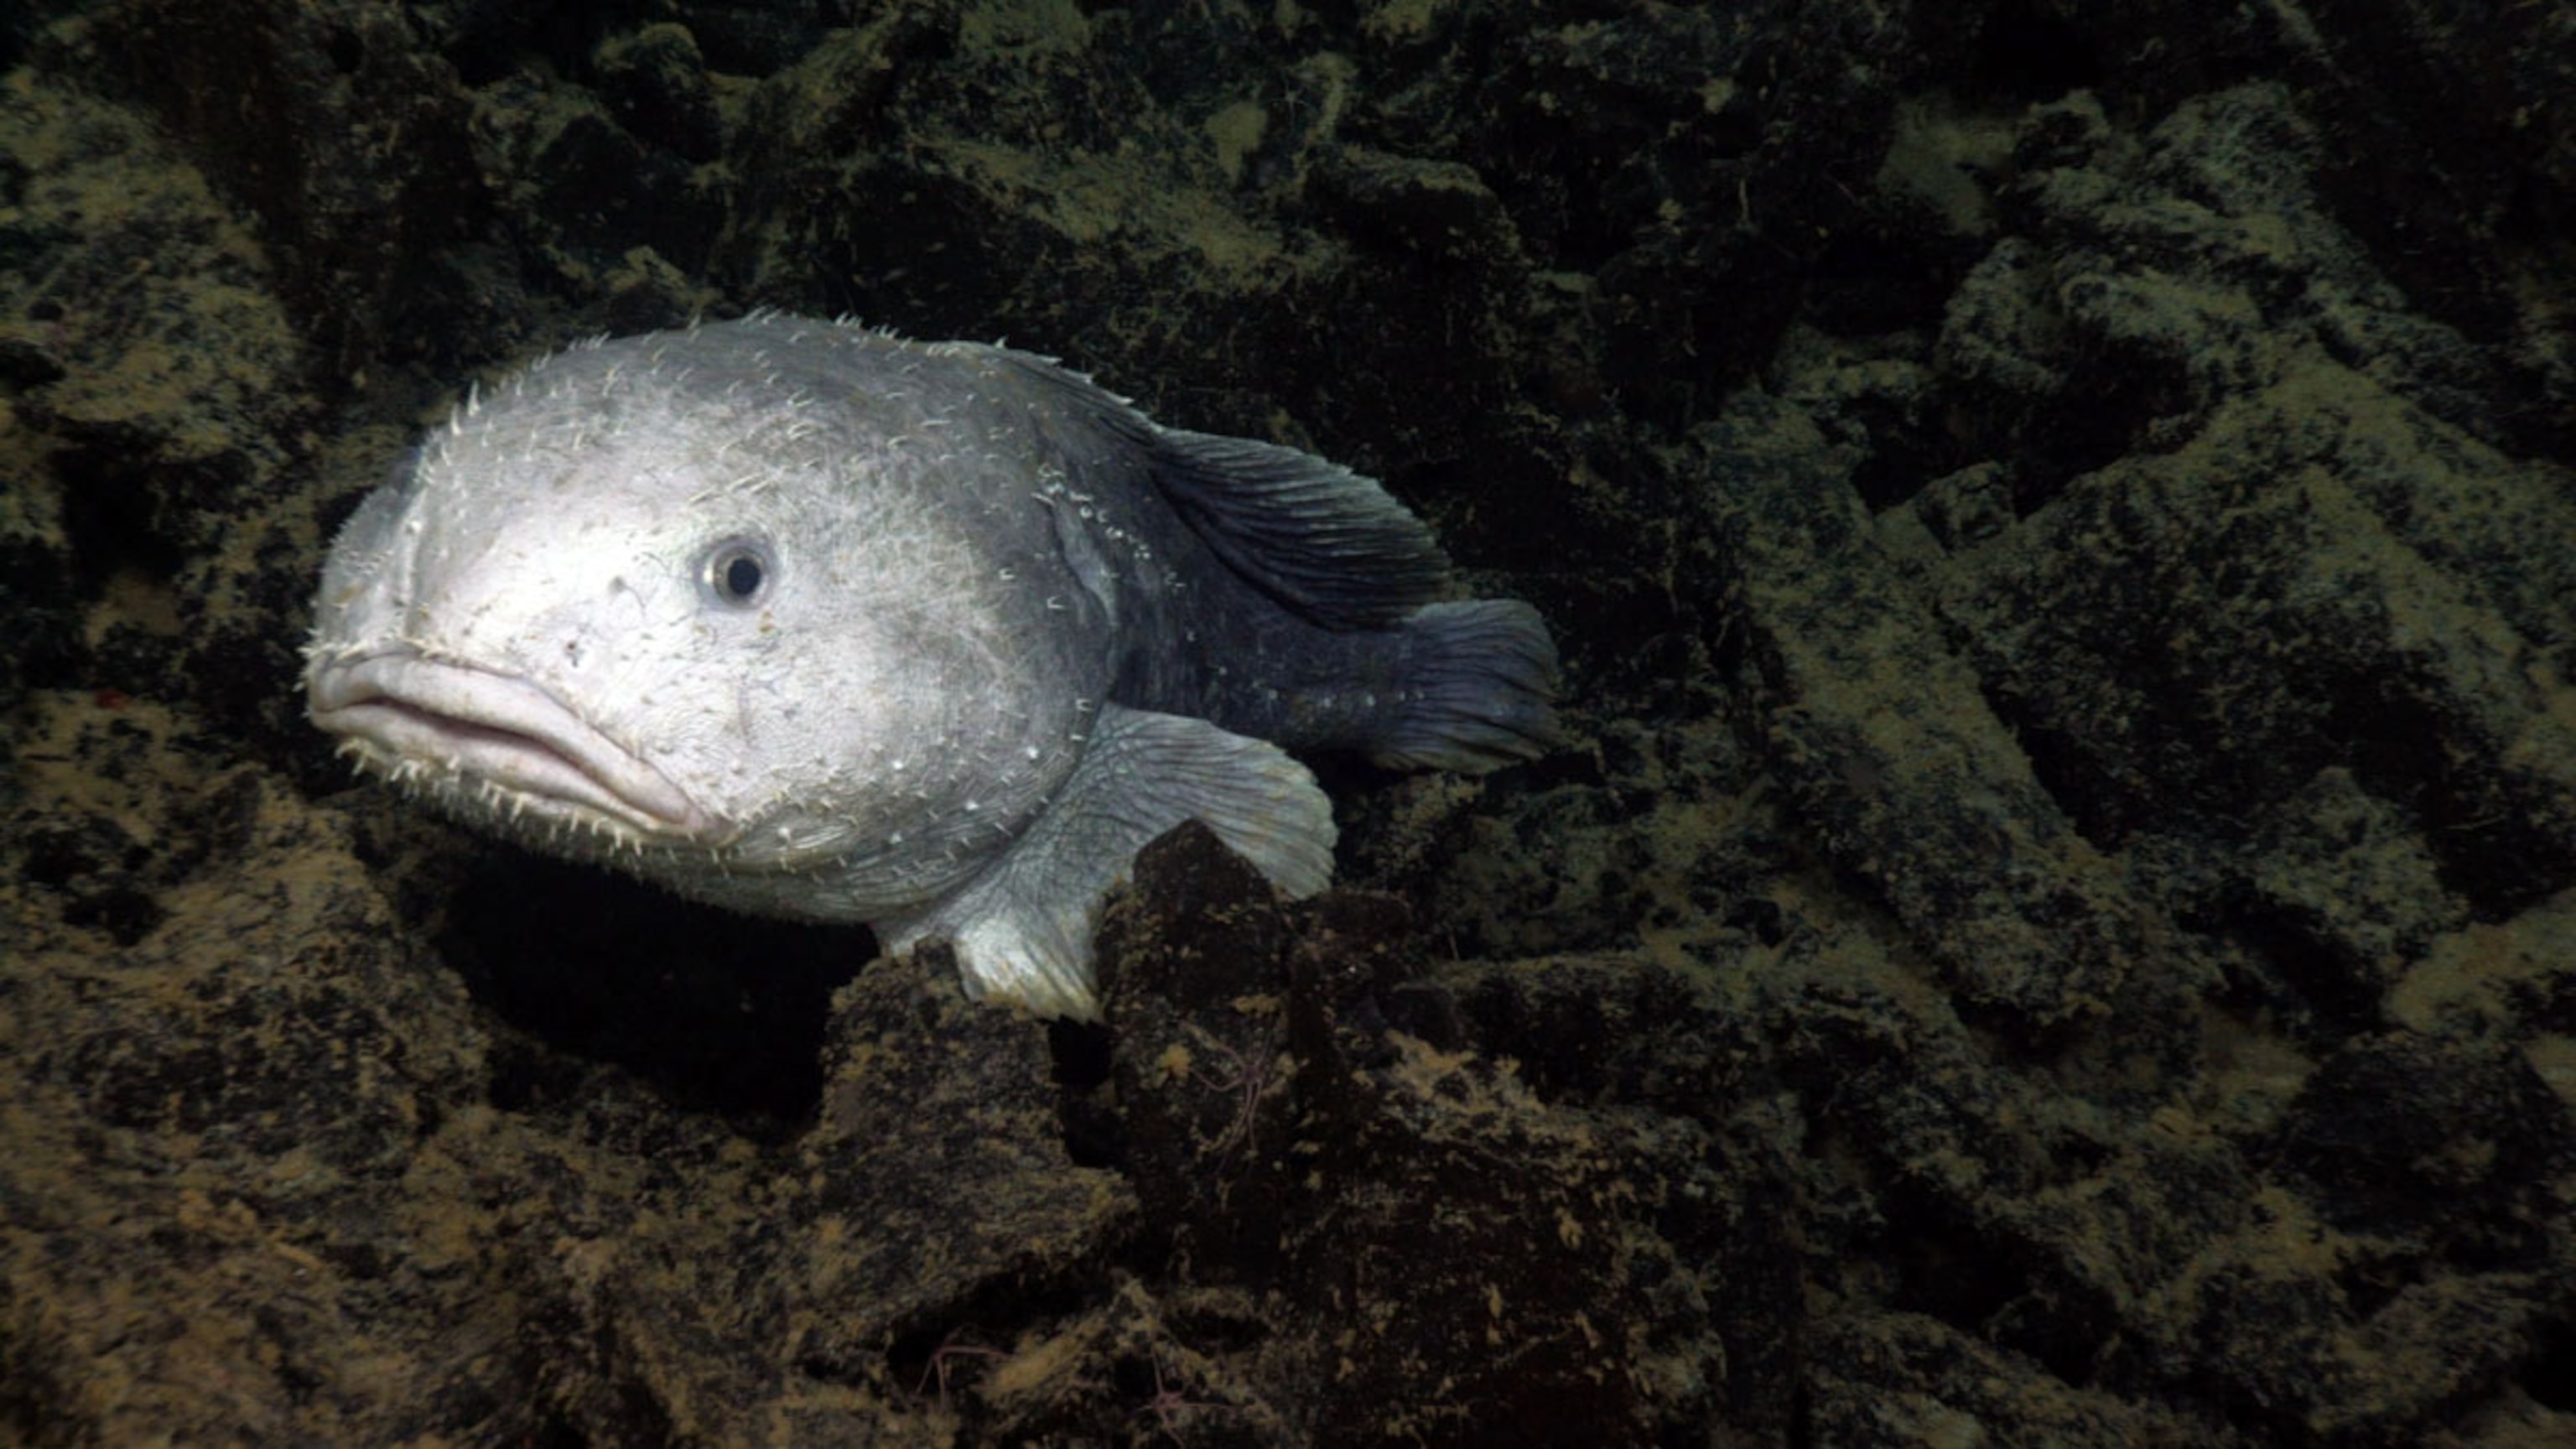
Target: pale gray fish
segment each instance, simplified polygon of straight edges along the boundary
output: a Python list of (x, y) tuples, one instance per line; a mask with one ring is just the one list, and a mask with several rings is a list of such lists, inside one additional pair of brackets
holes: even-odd
[(1288, 447), (1164, 428), (1083, 378), (1031, 354), (969, 343), (916, 343), (852, 324), (761, 313), (738, 321), (574, 346), (463, 405), (351, 519), (325, 565), (306, 677), (310, 716), (361, 763), (461, 818), (563, 856), (614, 864), (702, 900), (765, 915), (871, 923), (888, 952), (950, 938), (970, 992), (1053, 1015), (1096, 1016), (1089, 946), (1102, 899), (1147, 841), (1196, 816), (1293, 898), (1329, 883), (1335, 832), (1327, 797), (1285, 748), (1357, 751), (1385, 764), (1481, 771), (1538, 755), (1554, 741), (1555, 648), (1536, 612), (1515, 600), (1446, 601), (1448, 566), (1424, 524), (1369, 479)]

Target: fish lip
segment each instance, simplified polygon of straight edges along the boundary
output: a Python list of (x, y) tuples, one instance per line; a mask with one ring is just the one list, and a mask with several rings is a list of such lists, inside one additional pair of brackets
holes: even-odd
[(718, 844), (732, 834), (657, 767), (599, 730), (553, 693), (526, 678), (430, 656), (408, 646), (391, 646), (318, 662), (308, 678), (308, 716), (315, 725), (353, 745), (365, 763), (398, 779), (410, 768), (424, 767), (454, 781), (466, 779), (498, 787), (521, 807), (622, 833), (643, 842)]

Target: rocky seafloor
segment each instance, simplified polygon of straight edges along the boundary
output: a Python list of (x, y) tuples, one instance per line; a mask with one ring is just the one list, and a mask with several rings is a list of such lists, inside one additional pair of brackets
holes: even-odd
[[(2576, 23), (2554, 5), (2378, 3), (1193, 3), (119, 0), (0, 18), (0, 1434), (23, 1444), (2570, 1444), (2576, 1425)], [(486, 842), (352, 779), (301, 717), (297, 653), (330, 532), (459, 390), (564, 342), (764, 305), (1060, 354), (1172, 424), (1294, 442), (1365, 470), (1430, 519), (1477, 589), (1536, 603), (1565, 647), (1567, 748), (1482, 781), (1318, 762), (1342, 817), (1341, 890), (1285, 906), (1198, 831), (1152, 847), (1103, 926), (1104, 1026), (1056, 1026), (963, 1001), (939, 949), (871, 965), (868, 933), (748, 922)]]

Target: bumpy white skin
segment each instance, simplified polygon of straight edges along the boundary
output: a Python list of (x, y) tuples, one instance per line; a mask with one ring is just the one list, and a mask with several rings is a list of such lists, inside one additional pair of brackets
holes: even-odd
[[(865, 919), (928, 902), (972, 873), (1073, 769), (1110, 665), (1085, 629), (1031, 630), (996, 606), (994, 581), (1051, 566), (957, 513), (976, 501), (936, 490), (910, 455), (932, 441), (954, 458), (933, 417), (913, 433), (851, 433), (814, 397), (747, 385), (713, 393), (643, 358), (608, 374), (574, 351), (524, 376), (501, 402), (473, 404), (426, 449), (410, 479), (369, 499), (336, 545), (321, 590), (311, 677), (315, 715), (370, 766), (551, 851), (630, 865), (723, 903), (832, 919)], [(747, 560), (762, 573), (751, 597), (735, 598), (724, 572)], [(1098, 610), (1068, 576), (1049, 595), (1065, 610)], [(487, 735), (455, 726), (489, 717)]]
[[(890, 950), (934, 934), (955, 938), (970, 989), (1054, 1014), (1092, 1015), (1088, 938), (1099, 898), (1146, 839), (1197, 814), (1294, 895), (1321, 889), (1330, 871), (1330, 808), (1304, 770), (1271, 746), (1186, 718), (1112, 706), (1119, 596), (1180, 593), (1142, 538), (1110, 526), (1070, 527), (1070, 491), (1040, 465), (1025, 413), (960, 402), (960, 382), (1002, 355), (969, 346), (903, 344), (853, 328), (754, 318), (710, 350), (683, 333), (575, 349), (542, 362), (429, 440), (410, 475), (366, 501), (336, 544), (325, 572), (306, 678), (312, 717), (361, 762), (459, 815), (558, 854), (621, 865), (697, 898), (766, 914), (875, 923)], [(780, 367), (749, 345), (774, 336)]]

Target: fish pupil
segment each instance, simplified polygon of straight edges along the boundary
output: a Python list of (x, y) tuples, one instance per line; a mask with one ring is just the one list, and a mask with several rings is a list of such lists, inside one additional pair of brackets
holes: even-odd
[(704, 556), (700, 577), (709, 597), (725, 605), (746, 607), (758, 603), (767, 586), (770, 568), (770, 554), (766, 545), (758, 539), (738, 536), (718, 542)]

